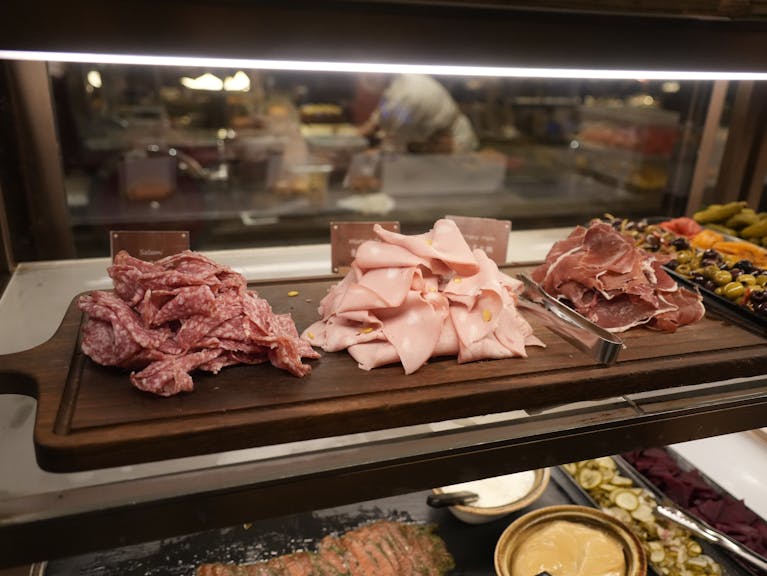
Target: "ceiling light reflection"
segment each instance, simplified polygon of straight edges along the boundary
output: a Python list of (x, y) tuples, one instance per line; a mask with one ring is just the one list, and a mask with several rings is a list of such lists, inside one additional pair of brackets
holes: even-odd
[(676, 70), (621, 70), (613, 69), (474, 66), (390, 63), (245, 59), (125, 54), (74, 53), (0, 50), (0, 59), (86, 63), (155, 65), (162, 66), (189, 66), (244, 69), (338, 72), (374, 73), (386, 74), (415, 73), (442, 76), (595, 79), (606, 79), (689, 80), (767, 80), (767, 72), (714, 70), (708, 71)]

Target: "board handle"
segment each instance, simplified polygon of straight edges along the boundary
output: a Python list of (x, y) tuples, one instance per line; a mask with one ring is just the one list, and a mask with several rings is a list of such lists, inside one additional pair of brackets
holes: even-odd
[(83, 316), (76, 307), (76, 297), (71, 303), (61, 323), (51, 338), (35, 347), (15, 353), (0, 355), (0, 394), (23, 394), (39, 400), (41, 383), (48, 381), (59, 381), (67, 377), (75, 348), (79, 348), (78, 335)]
[(19, 394), (29, 396), (34, 398), (38, 398), (38, 389), (37, 380), (33, 374), (30, 374), (29, 367), (40, 361), (35, 349), (12, 354), (0, 355), (0, 394)]

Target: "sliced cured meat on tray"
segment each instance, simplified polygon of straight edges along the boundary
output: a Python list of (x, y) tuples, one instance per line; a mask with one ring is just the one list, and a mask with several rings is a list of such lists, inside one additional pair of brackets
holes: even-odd
[[(454, 357), (432, 359), (414, 374), (405, 375), (401, 365), (385, 366), (366, 373), (347, 352), (323, 353), (321, 358), (309, 361), (313, 371), (300, 379), (269, 364), (229, 366), (218, 374), (195, 373), (195, 392), (164, 399), (133, 388), (125, 371), (96, 364), (79, 350), (84, 316), (74, 300), (52, 340), (34, 349), (0, 358), (0, 392), (21, 393), (38, 398), (34, 440), (39, 464), (47, 470), (69, 471), (121, 465), (411, 425), (510, 410), (595, 399), (636, 392), (762, 374), (767, 371), (766, 336), (751, 333), (710, 313), (697, 323), (666, 334), (637, 326), (622, 334), (626, 347), (616, 365), (603, 366), (530, 318), (534, 332), (547, 347), (531, 347), (527, 357), (456, 364)], [(340, 277), (333, 277), (265, 281), (248, 285), (270, 303), (275, 314), (290, 313), (299, 331), (316, 321), (318, 304)], [(511, 276), (530, 271), (530, 267), (505, 267), (502, 271)]]

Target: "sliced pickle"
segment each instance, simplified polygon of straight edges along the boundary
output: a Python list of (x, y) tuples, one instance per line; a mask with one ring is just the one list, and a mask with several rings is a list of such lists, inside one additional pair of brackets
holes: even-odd
[(640, 505), (639, 500), (635, 494), (627, 490), (617, 490), (613, 492), (612, 498), (616, 505), (625, 510), (632, 512), (638, 509)]
[(593, 460), (600, 468), (604, 468), (612, 470), (616, 470), (617, 466), (612, 458), (608, 457), (601, 457)]
[(634, 482), (630, 479), (616, 474), (612, 479), (612, 483), (617, 486), (632, 486)]
[(665, 559), (666, 555), (662, 547), (657, 549), (652, 550), (649, 557), (649, 561), (653, 564), (659, 564)]
[(651, 507), (646, 504), (640, 504), (635, 510), (631, 512), (632, 517), (641, 522), (646, 523), (652, 523), (654, 520), (654, 516)]
[(584, 489), (589, 490), (595, 488), (600, 485), (603, 479), (602, 475), (599, 471), (588, 468), (582, 468), (578, 475), (578, 482)]
[(632, 479), (620, 475), (615, 463), (609, 456), (601, 458), (577, 462), (564, 468), (604, 511), (626, 524), (641, 540), (647, 553), (648, 561), (658, 574), (670, 576), (721, 576), (721, 568), (714, 560), (703, 554), (700, 546), (687, 531), (662, 519), (658, 519), (652, 514), (657, 502), (651, 492), (635, 485)]

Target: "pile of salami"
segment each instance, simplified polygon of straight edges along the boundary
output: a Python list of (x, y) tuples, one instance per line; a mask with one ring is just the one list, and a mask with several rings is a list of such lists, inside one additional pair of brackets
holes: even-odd
[(607, 223), (595, 221), (587, 228), (579, 226), (565, 239), (554, 244), (543, 263), (532, 272), (532, 277), (551, 295), (567, 299), (578, 312), (600, 326), (613, 332), (622, 332), (634, 326), (643, 325), (671, 333), (681, 326), (693, 323), (702, 318), (705, 311), (699, 295), (680, 287), (662, 268), (663, 261), (654, 255), (637, 248), (631, 238), (620, 233)]
[(189, 373), (196, 369), (217, 373), (224, 367), (236, 364), (258, 364), (266, 361), (297, 376), (303, 376), (312, 370), (301, 358), (317, 358), (318, 354), (305, 342), (300, 339), (290, 314), (274, 314), (269, 304), (248, 288), (244, 277), (196, 252), (186, 251), (152, 263), (133, 258), (126, 252), (118, 253), (108, 272), (114, 283), (114, 292), (97, 291), (81, 297), (77, 304), (88, 316), (83, 328), (82, 351), (97, 363), (133, 370), (129, 378), (137, 388), (163, 396), (192, 391), (194, 384)]

